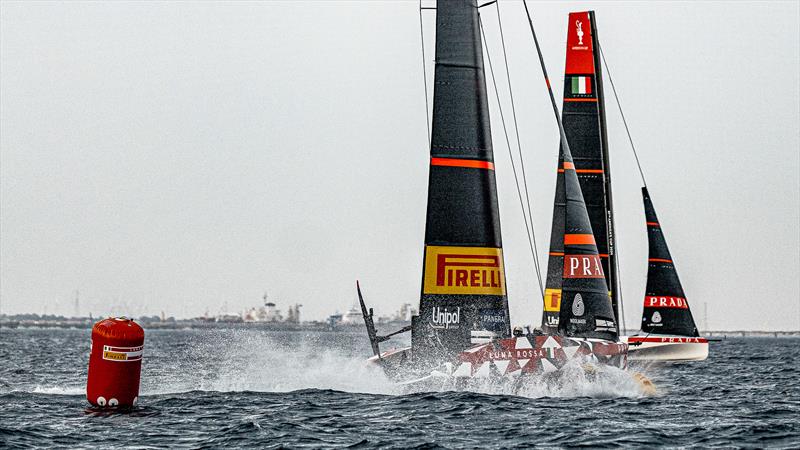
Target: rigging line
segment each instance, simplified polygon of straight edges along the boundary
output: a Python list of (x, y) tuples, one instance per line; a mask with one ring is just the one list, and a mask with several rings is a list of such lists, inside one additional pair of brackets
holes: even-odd
[(534, 256), (534, 263), (541, 292), (544, 297), (543, 290), (541, 271), (539, 260), (538, 251), (529, 193), (523, 155), (521, 148), (520, 136), (511, 81), (503, 30), (499, 7), (499, 2), (495, 2), (497, 14), (498, 24), (503, 52), (506, 75), (507, 75), (507, 82), (511, 105), (513, 122), (514, 126), (524, 189), (532, 237)]
[(622, 293), (622, 288), (621, 290), (622, 283), (621, 279), (619, 275), (619, 271), (618, 258), (615, 258), (615, 265), (617, 269), (618, 291), (619, 298), (620, 318), (622, 323), (622, 327), (621, 329), (623, 333), (625, 332), (627, 327), (626, 325), (624, 307), (624, 301)]
[(647, 187), (644, 175), (637, 152), (635, 148), (629, 128), (624, 114), (621, 105), (606, 59), (599, 41), (597, 43), (604, 66), (610, 82), (617, 106), (619, 111), (631, 146), (644, 187)]
[(558, 125), (560, 136), (560, 141), (565, 153), (567, 152), (571, 153), (564, 129), (559, 110), (553, 93), (543, 56), (527, 5), (527, 0), (523, 0), (523, 4), (525, 9), (530, 28), (537, 52), (540, 64), (551, 102), (551, 105)]
[[(479, 25), (484, 45), (486, 49), (486, 54), (496, 98), (500, 115), (502, 125), (510, 159), (519, 201), (523, 214), (523, 218), (526, 230), (526, 235), (528, 239), (531, 252), (535, 255), (533, 243), (527, 217), (525, 213), (525, 208), (517, 172), (515, 165), (509, 137), (500, 99), (499, 92), (488, 47), (486, 44), (486, 39), (482, 20), (479, 14)], [(540, 278), (539, 281), (540, 292), (544, 302), (544, 293)]]
[(431, 148), (431, 122), (430, 118), (428, 94), (426, 61), (425, 58), (425, 47), (424, 34), (423, 17), (422, 13), (423, 9), (422, 4), (422, 0), (419, 0), (419, 18), (421, 42), (421, 52), (422, 58), (423, 78), (425, 99), (426, 121), (427, 133), (428, 147)]
[[(598, 49), (600, 50), (600, 54), (614, 94), (615, 100), (622, 119), (637, 165), (644, 186), (647, 186), (642, 168), (626, 121), (610, 71), (599, 40), (597, 40)], [(619, 240), (616, 240), (616, 246), (615, 250), (618, 258), (614, 258), (614, 263), (617, 275), (620, 315), (623, 331), (626, 327), (624, 309), (624, 303), (621, 274), (619, 267)]]

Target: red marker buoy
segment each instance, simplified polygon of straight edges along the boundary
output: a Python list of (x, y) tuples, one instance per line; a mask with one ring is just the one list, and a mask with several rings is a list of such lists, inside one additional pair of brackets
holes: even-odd
[(120, 317), (104, 319), (96, 323), (92, 330), (92, 343), (89, 363), (87, 385), (87, 399), (92, 405), (102, 407), (129, 407), (135, 405), (138, 399), (144, 339), (144, 330), (131, 319)]

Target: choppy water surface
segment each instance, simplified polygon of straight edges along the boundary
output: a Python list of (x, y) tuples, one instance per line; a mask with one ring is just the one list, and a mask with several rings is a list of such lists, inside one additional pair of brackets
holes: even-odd
[(0, 446), (47, 447), (108, 447), (113, 446), (160, 447), (197, 446), (280, 447), (466, 447), (657, 446), (684, 447), (689, 446), (800, 447), (800, 339), (738, 338), (712, 344), (709, 361), (639, 368), (658, 385), (659, 395), (643, 396), (628, 372), (610, 371), (599, 381), (588, 381), (581, 373), (568, 374), (560, 385), (533, 385), (521, 396), (503, 395), (503, 389), (487, 388), (477, 392), (438, 392), (403, 395), (380, 374), (363, 367), (360, 357), (370, 352), (362, 334), (304, 333), (276, 333), (259, 330), (147, 331), (140, 406), (131, 413), (99, 414), (88, 410), (84, 395), (90, 330), (4, 330), (0, 330)]

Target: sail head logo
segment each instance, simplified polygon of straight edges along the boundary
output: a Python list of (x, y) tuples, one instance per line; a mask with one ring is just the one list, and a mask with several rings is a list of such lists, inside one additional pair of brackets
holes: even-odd
[(587, 322), (585, 318), (580, 317), (584, 315), (585, 309), (584, 301), (580, 293), (577, 293), (573, 299), (571, 310), (574, 317), (571, 317), (569, 321), (570, 324), (585, 325)]
[(502, 252), (501, 248), (470, 247), (426, 246), (425, 267), (423, 293), (428, 294), (494, 295), (505, 295), (505, 285)]
[(577, 316), (581, 316), (584, 314), (585, 310), (584, 302), (580, 293), (575, 295), (572, 305), (572, 311), (573, 315)]
[(660, 324), (662, 320), (662, 318), (659, 312), (657, 311), (655, 311), (652, 316), (651, 318), (651, 322), (652, 322), (655, 324)]

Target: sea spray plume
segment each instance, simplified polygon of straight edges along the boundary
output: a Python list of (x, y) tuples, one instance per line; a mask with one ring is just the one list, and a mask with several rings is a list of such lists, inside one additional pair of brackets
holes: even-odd
[(191, 344), (182, 349), (179, 357), (172, 356), (169, 361), (160, 361), (159, 364), (168, 364), (171, 370), (154, 380), (145, 380), (143, 391), (145, 395), (160, 394), (196, 390), (225, 392), (244, 391), (269, 392), (284, 392), (306, 389), (328, 389), (341, 391), (382, 394), (393, 394), (396, 390), (380, 371), (365, 366), (361, 358), (346, 353), (345, 349), (353, 346), (348, 342), (335, 342), (339, 340), (352, 340), (352, 335), (327, 333), (314, 334), (240, 330), (215, 330), (199, 333), (190, 340)]

